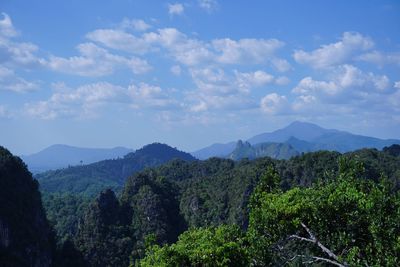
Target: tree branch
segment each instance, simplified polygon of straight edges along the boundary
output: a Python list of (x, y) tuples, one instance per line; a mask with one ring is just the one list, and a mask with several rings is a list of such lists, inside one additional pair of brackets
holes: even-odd
[(319, 257), (311, 257), (316, 260), (328, 262), (341, 267), (348, 267), (347, 263), (340, 263), (338, 256), (336, 255), (330, 250), (320, 242), (318, 240), (308, 227), (302, 222), (301, 223), (302, 227), (305, 229), (309, 236), (309, 238), (302, 237), (297, 235), (292, 235), (288, 238), (292, 238), (297, 239), (301, 241), (310, 242), (315, 244), (324, 252), (331, 258), (335, 260), (334, 261), (325, 258)]
[[(326, 258), (318, 257), (313, 256), (312, 258), (316, 260), (314, 261), (322, 261), (327, 262), (340, 267), (344, 267), (348, 265), (344, 265), (336, 261), (331, 260)], [(313, 260), (312, 262), (314, 262)]]

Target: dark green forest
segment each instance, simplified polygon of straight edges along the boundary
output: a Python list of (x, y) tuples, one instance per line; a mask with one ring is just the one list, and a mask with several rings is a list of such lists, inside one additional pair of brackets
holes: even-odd
[[(395, 266), (400, 260), (400, 145), (394, 145), (381, 150), (365, 149), (343, 154), (337, 152), (321, 151), (299, 155), (287, 160), (279, 160), (266, 157), (252, 160), (246, 159), (235, 161), (229, 159), (213, 158), (203, 161), (188, 159), (167, 160), (151, 165), (142, 164), (142, 171), (133, 171), (122, 187), (95, 184), (96, 190), (67, 191), (41, 186), (41, 199), (37, 182), (32, 177), (21, 160), (2, 148), (0, 163), (1, 200), (0, 209), (0, 259), (4, 266), (35, 266), (16, 259), (27, 259), (22, 251), (22, 247), (35, 246), (37, 253), (46, 251), (47, 262), (36, 266), (285, 266)], [(22, 244), (13, 241), (13, 229), (17, 229), (28, 243)], [(30, 217), (22, 217), (34, 212), (43, 219), (38, 226), (30, 223)], [(116, 176), (110, 171), (102, 176), (110, 175), (110, 180), (123, 181), (123, 176)], [(68, 181), (64, 174), (72, 170), (60, 170), (63, 174), (63, 188), (68, 188)], [(39, 179), (51, 179), (48, 172)], [(95, 181), (97, 175), (86, 176)], [(71, 186), (75, 188), (76, 180), (72, 179)], [(151, 161), (151, 157), (146, 157), (146, 161)]]

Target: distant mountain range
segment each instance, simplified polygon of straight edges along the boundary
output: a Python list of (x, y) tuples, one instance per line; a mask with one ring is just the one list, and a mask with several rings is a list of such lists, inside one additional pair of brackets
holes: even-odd
[[(381, 149), (386, 146), (389, 146), (393, 144), (400, 144), (400, 140), (392, 139), (385, 140), (377, 138), (353, 134), (348, 132), (331, 129), (325, 129), (315, 124), (296, 121), (286, 127), (269, 133), (265, 133), (257, 135), (248, 139), (247, 142), (252, 146), (264, 143), (281, 143), (289, 145), (298, 152), (308, 152), (322, 150), (338, 151), (343, 153), (363, 148), (374, 148)], [(200, 159), (206, 159), (212, 157), (230, 157), (236, 147), (236, 142), (230, 142), (225, 144), (215, 144), (199, 150), (192, 153), (192, 155)]]
[(101, 161), (86, 165), (70, 167), (53, 171), (49, 171), (35, 175), (35, 178), (39, 181), (41, 190), (48, 192), (58, 192), (63, 193), (67, 192), (80, 193), (86, 195), (95, 195), (105, 188), (111, 188), (116, 189), (121, 188), (128, 177), (136, 172), (140, 171), (147, 167), (152, 167), (160, 165), (174, 159), (181, 159), (187, 161), (192, 161), (196, 160), (193, 156), (188, 153), (183, 152), (164, 144), (157, 143), (153, 143), (126, 155), (122, 158)]
[(113, 159), (124, 156), (134, 150), (123, 147), (117, 147), (108, 149), (106, 148), (84, 148), (58, 144), (46, 148), (40, 152), (25, 156), (20, 156), (27, 165), (29, 170), (34, 174), (54, 169), (64, 168), (70, 166), (88, 164), (107, 159)]

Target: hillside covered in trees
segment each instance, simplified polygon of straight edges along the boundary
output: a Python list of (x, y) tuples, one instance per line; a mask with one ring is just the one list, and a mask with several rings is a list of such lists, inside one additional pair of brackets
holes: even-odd
[[(1, 202), (1, 218), (4, 226), (4, 218), (23, 215), (10, 212), (22, 201), (30, 201), (28, 214), (42, 214), (42, 228), (21, 239), (39, 243), (36, 250), (47, 255), (48, 266), (52, 261), (54, 266), (256, 266), (332, 264), (339, 266), (393, 266), (400, 258), (399, 228), (400, 210), (400, 168), (399, 145), (393, 145), (382, 150), (364, 149), (344, 154), (336, 152), (320, 151), (297, 156), (287, 160), (279, 160), (266, 157), (253, 160), (246, 159), (238, 161), (217, 158), (201, 161), (176, 159), (156, 167), (148, 168), (130, 175), (119, 194), (110, 189), (104, 190), (94, 198), (83, 194), (69, 193), (43, 194), (49, 226), (41, 207), (37, 183), (31, 177), (22, 161), (5, 151), (4, 158), (20, 167), (8, 167), (9, 163), (1, 164), (1, 189), (6, 188), (7, 196), (14, 203), (7, 206)], [(6, 250), (4, 234), (2, 230), (1, 257), (11, 260), (9, 266), (30, 266), (24, 263), (18, 264), (19, 258), (28, 259), (16, 248)], [(28, 194), (17, 194), (24, 184), (33, 183), (33, 194), (37, 200), (31, 201)], [(10, 225), (18, 225), (20, 231), (38, 226), (23, 223), (26, 219), (9, 221)], [(15, 181), (18, 173), (29, 178), (14, 186), (7, 181)], [(50, 226), (56, 230), (53, 236)]]
[[(306, 238), (308, 234), (297, 218), (314, 219), (303, 223), (316, 235), (327, 234), (331, 226), (336, 239), (330, 249), (343, 248), (352, 244), (346, 236), (358, 235), (351, 229), (364, 228), (363, 236), (371, 233), (370, 223), (381, 225), (379, 218), (391, 219), (392, 223), (387, 233), (377, 233), (381, 241), (384, 235), (390, 235), (393, 239), (389, 240), (391, 245), (390, 255), (392, 262), (398, 258), (396, 227), (398, 198), (398, 191), (400, 183), (400, 158), (388, 151), (396, 151), (394, 147), (380, 151), (373, 149), (365, 149), (345, 154), (324, 151), (309, 153), (286, 160), (276, 160), (269, 158), (237, 161), (215, 158), (204, 161), (192, 161), (174, 160), (158, 167), (147, 169), (130, 177), (119, 196), (108, 190), (101, 193), (83, 213), (78, 226), (69, 237), (88, 264), (94, 266), (121, 266), (139, 263), (139, 259), (146, 257), (140, 264), (147, 266), (177, 266), (206, 264), (202, 259), (208, 257), (209, 263), (218, 261), (211, 254), (221, 251), (221, 266), (233, 266), (226, 257), (231, 253), (242, 253), (244, 262), (249, 265), (254, 259), (259, 263), (254, 266), (265, 266), (268, 262), (278, 264), (290, 259), (298, 249), (303, 253), (315, 252), (315, 254), (305, 254), (294, 260), (293, 264), (324, 256), (318, 249), (311, 249), (295, 239), (285, 244), (285, 252), (275, 253), (285, 234), (301, 234)], [(282, 224), (283, 229), (272, 240), (266, 239), (261, 248), (254, 247), (259, 226), (267, 223), (268, 227), (262, 231), (268, 232)], [(265, 221), (269, 212), (254, 205), (257, 194), (266, 197), (265, 203), (273, 201), (282, 206), (268, 207), (283, 213)], [(388, 210), (371, 218), (375, 205), (386, 205)], [(345, 262), (357, 259), (355, 251), (365, 245), (356, 244), (352, 255), (346, 254)], [(322, 216), (335, 216), (336, 213), (343, 223), (326, 224), (332, 219)], [(377, 199), (370, 194), (370, 190), (384, 197), (384, 203), (374, 203)], [(360, 262), (370, 262), (376, 254), (361, 256)], [(365, 197), (354, 204), (350, 192)], [(264, 250), (268, 251), (268, 255), (249, 254)], [(329, 207), (325, 202), (319, 203), (317, 199), (329, 199)], [(360, 204), (370, 202), (367, 212)], [(370, 239), (369, 246), (376, 246), (378, 241)], [(321, 212), (332, 208), (338, 205), (330, 214)], [(351, 223), (355, 224), (349, 230), (344, 226)], [(191, 259), (196, 251), (199, 258)], [(351, 192), (339, 191), (353, 188)], [(235, 246), (244, 251), (234, 251)], [(323, 240), (334, 240), (325, 236)], [(187, 248), (189, 242), (193, 248)], [(381, 257), (380, 262), (387, 262)], [(207, 236), (215, 238), (210, 241)], [(341, 199), (341, 194), (347, 195)], [(239, 256), (232, 254), (235, 259)]]
[(196, 160), (189, 154), (178, 150), (167, 145), (158, 143), (154, 143), (145, 146), (133, 152), (129, 153), (122, 158), (101, 161), (87, 165), (75, 166), (57, 170), (44, 172), (34, 177), (40, 182), (41, 190), (50, 193), (79, 193), (86, 196), (95, 196), (102, 190), (106, 188), (112, 188), (117, 191), (124, 185), (126, 178), (130, 175), (147, 167), (151, 167), (163, 164), (175, 158), (190, 161)]
[(51, 229), (46, 217), (42, 204), (37, 181), (33, 179), (26, 166), (21, 159), (11, 154), (7, 149), (0, 147), (0, 266), (51, 266), (53, 259), (53, 243)]

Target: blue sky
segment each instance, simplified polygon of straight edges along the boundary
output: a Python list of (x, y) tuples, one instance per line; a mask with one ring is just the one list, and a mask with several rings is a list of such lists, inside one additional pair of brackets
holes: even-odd
[(105, 147), (124, 146), (136, 148), (155, 141), (164, 142), (187, 151), (192, 151), (213, 143), (248, 138), (258, 133), (275, 130), (297, 120), (312, 122), (327, 128), (334, 128), (382, 138), (400, 138), (400, 1), (239, 1), (205, 0), (171, 1), (77, 1), (1, 0), (0, 6), (0, 144), (19, 154), (32, 153), (52, 144), (59, 143), (88, 147)]

